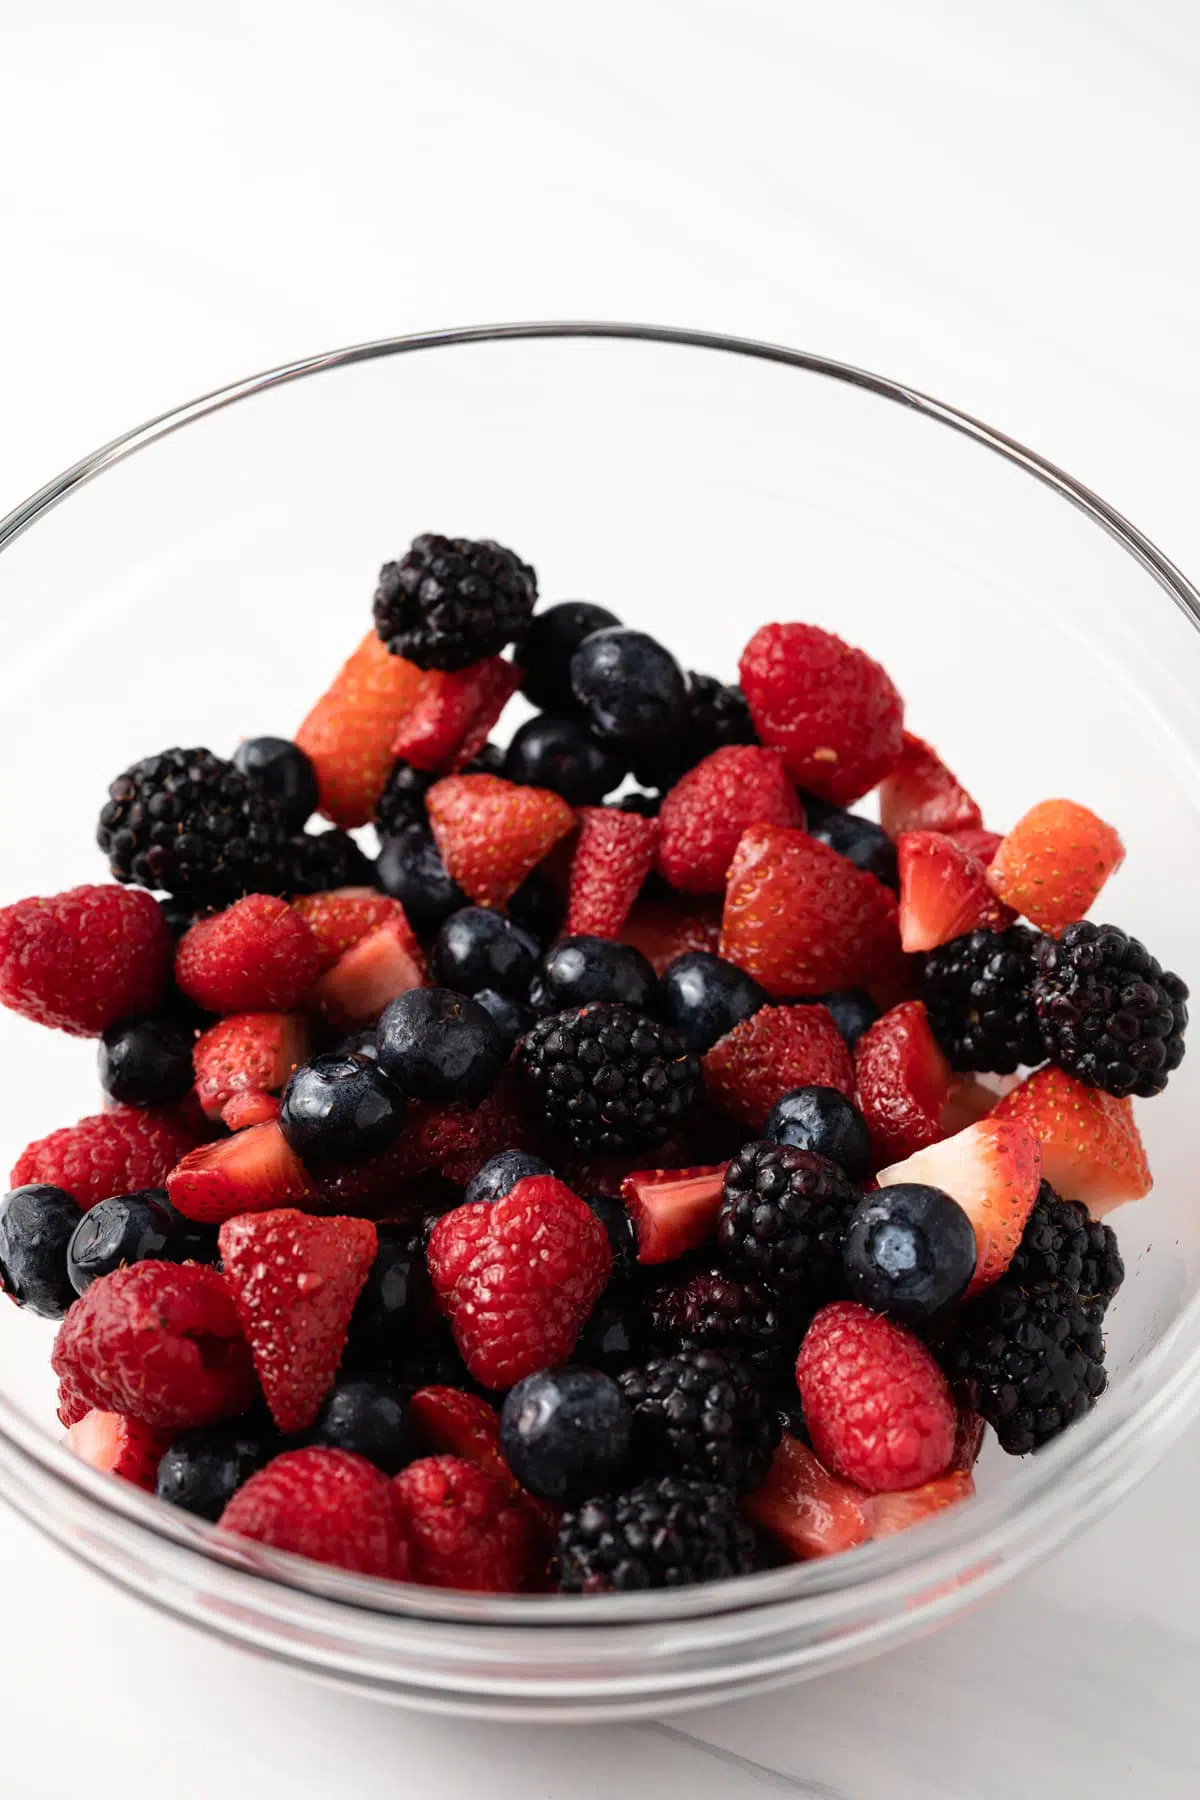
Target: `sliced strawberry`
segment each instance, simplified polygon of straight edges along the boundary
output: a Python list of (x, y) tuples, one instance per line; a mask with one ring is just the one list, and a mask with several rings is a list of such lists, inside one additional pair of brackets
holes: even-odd
[(415, 705), (405, 716), (391, 746), (391, 754), (428, 773), (449, 774), (463, 767), (483, 746), (509, 698), (520, 686), (521, 670), (497, 655), (455, 672), (431, 670), (424, 675)]
[(932, 1033), (922, 1002), (907, 1001), (891, 1009), (866, 1030), (855, 1047), (856, 1099), (869, 1128), (875, 1158), (883, 1163), (935, 1143), (942, 1134), (942, 1113), (951, 1089), (952, 1072)]
[(872, 1541), (881, 1539), (918, 1523), (973, 1495), (975, 1491), (974, 1481), (969, 1469), (953, 1468), (944, 1474), (915, 1488), (863, 1496), (863, 1507)]
[(1094, 1217), (1102, 1217), (1119, 1204), (1145, 1196), (1152, 1186), (1151, 1174), (1131, 1103), (1086, 1086), (1052, 1065), (1035, 1072), (998, 1103), (992, 1118), (1022, 1121), (1040, 1141), (1044, 1177), (1063, 1198), (1084, 1201)]
[(653, 864), (658, 834), (658, 822), (614, 807), (580, 807), (567, 896), (567, 913), (562, 932), (567, 935), (582, 934), (613, 938), (619, 934)]
[(408, 932), (408, 948), (415, 957), (420, 955), (419, 943), (409, 924), (401, 902), (372, 888), (350, 887), (297, 897), (293, 904), (309, 926), (317, 946), (320, 973), (327, 971), (350, 949), (379, 925), (395, 922), (397, 929)]
[(999, 1119), (994, 1115), (877, 1172), (879, 1186), (913, 1183), (939, 1188), (958, 1202), (970, 1219), (976, 1238), (976, 1267), (965, 1296), (969, 1298), (999, 1278), (1012, 1260), (1037, 1195), (1042, 1175), (1042, 1157), (1037, 1137), (1027, 1125), (1015, 1119)]
[(896, 841), (900, 883), (899, 935), (904, 952), (927, 951), (975, 928), (1002, 930), (1014, 920), (1015, 914), (999, 900), (988, 885), (987, 872), (971, 853), (947, 837), (932, 831), (903, 832)]
[(343, 829), (369, 823), (393, 762), (392, 743), (402, 718), (413, 704), (425, 678), (422, 671), (398, 656), (390, 654), (373, 630), (368, 632), (296, 733), (295, 742), (307, 753), (317, 773), (321, 813)]
[(223, 1118), (228, 1102), (236, 1095), (278, 1093), (295, 1069), (309, 1055), (310, 1037), (305, 1018), (295, 1013), (251, 1012), (226, 1016), (201, 1035), (193, 1049), (197, 1096), (207, 1118)]
[(853, 1098), (855, 1080), (853, 1059), (827, 1007), (816, 1003), (802, 1006), (765, 1006), (725, 1034), (701, 1059), (705, 1091), (713, 1102), (732, 1118), (752, 1130), (760, 1131), (772, 1106), (786, 1092), (800, 1086), (829, 1086)]
[(501, 907), (558, 840), (574, 829), (575, 813), (562, 797), (543, 788), (520, 786), (489, 774), (453, 775), (434, 784), (425, 797), (431, 826), (447, 871), (477, 904)]
[(173, 1435), (171, 1431), (157, 1429), (121, 1414), (92, 1409), (88, 1411), (67, 1429), (65, 1444), (72, 1453), (95, 1469), (112, 1474), (148, 1492), (154, 1491), (158, 1464)]
[(985, 868), (990, 866), (1002, 841), (1000, 834), (981, 828), (958, 828), (945, 832), (945, 836), (975, 857), (978, 862)]
[(331, 1026), (343, 1030), (373, 1022), (396, 995), (427, 984), (428, 978), (419, 950), (414, 953), (412, 932), (406, 919), (390, 919), (369, 932), (343, 954), (333, 966), (317, 979), (309, 998), (315, 1009)]
[(222, 1109), (221, 1122), (231, 1132), (235, 1133), (253, 1126), (269, 1122), (277, 1118), (280, 1110), (280, 1102), (277, 1096), (261, 1092), (242, 1092), (234, 1095)]
[(1001, 1098), (1019, 1084), (1020, 1076), (1014, 1075), (970, 1074), (954, 1075), (941, 1116), (942, 1135), (948, 1137), (991, 1115)]
[(409, 1401), (409, 1414), (417, 1434), (433, 1454), (451, 1454), (484, 1470), (521, 1498), (533, 1517), (541, 1551), (548, 1553), (557, 1524), (558, 1509), (522, 1489), (511, 1472), (500, 1448), (500, 1419), (494, 1408), (480, 1396), (447, 1386), (431, 1386), (418, 1390)]
[(184, 1216), (202, 1222), (218, 1222), (242, 1213), (257, 1213), (284, 1206), (312, 1205), (317, 1199), (317, 1189), (301, 1163), (288, 1146), (276, 1122), (262, 1123), (187, 1153), (167, 1177), (166, 1184), (171, 1202)]
[(1003, 839), (988, 871), (988, 881), (1000, 899), (1043, 929), (1050, 930), (1084, 917), (1107, 879), (1122, 863), (1125, 849), (1116, 831), (1085, 807), (1068, 800), (1052, 799), (1033, 806)]
[(721, 924), (721, 903), (711, 900), (660, 899), (643, 895), (637, 899), (620, 935), (623, 941), (641, 950), (660, 976), (677, 955), (694, 950), (716, 953), (719, 945)]
[(756, 823), (770, 823), (803, 829), (806, 817), (779, 752), (756, 745), (731, 745), (716, 750), (693, 767), (665, 794), (659, 816), (658, 868), (672, 888), (692, 894), (718, 894), (724, 891), (727, 874), (743, 830)]
[(901, 833), (917, 831), (945, 832), (982, 827), (982, 816), (978, 805), (927, 743), (905, 731), (900, 759), (883, 779), (880, 788), (880, 821), (892, 838)]
[(707, 1167), (641, 1170), (627, 1177), (622, 1185), (622, 1197), (633, 1222), (638, 1242), (638, 1261), (649, 1265), (675, 1260), (704, 1243), (713, 1234), (722, 1200), (725, 1164)]
[(865, 1506), (868, 1498), (858, 1487), (829, 1473), (805, 1444), (785, 1432), (780, 1440), (764, 1483), (742, 1500), (743, 1508), (750, 1518), (795, 1560), (807, 1560), (839, 1553), (866, 1541), (871, 1533)]

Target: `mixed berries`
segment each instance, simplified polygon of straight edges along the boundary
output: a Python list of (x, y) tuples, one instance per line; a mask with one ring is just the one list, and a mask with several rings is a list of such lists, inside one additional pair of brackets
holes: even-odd
[[(872, 658), (815, 625), (764, 625), (744, 649), (737, 686), (686, 668), (656, 639), (583, 600), (538, 608), (535, 570), (499, 543), (424, 536), (380, 573), (371, 629), (291, 738), (251, 738), (232, 754), (168, 747), (114, 778), (96, 832), (113, 880), (0, 908), (0, 1001), (31, 1021), (97, 1042), (103, 1109), (26, 1147), (0, 1207), (0, 1285), (15, 1304), (54, 1322), (58, 1412), (73, 1454), (237, 1536), (366, 1575), (477, 1591), (602, 1594), (717, 1580), (879, 1539), (968, 1498), (985, 1426), (1011, 1454), (1034, 1451), (1088, 1412), (1106, 1385), (1104, 1321), (1125, 1272), (1107, 1213), (1151, 1186), (1132, 1101), (1160, 1094), (1184, 1056), (1187, 986), (1126, 931), (1084, 918), (1124, 855), (1116, 830), (1076, 801), (1042, 800), (1002, 835), (932, 747), (906, 730), (901, 693)], [(518, 690), (536, 713), (498, 743), (491, 736)]]

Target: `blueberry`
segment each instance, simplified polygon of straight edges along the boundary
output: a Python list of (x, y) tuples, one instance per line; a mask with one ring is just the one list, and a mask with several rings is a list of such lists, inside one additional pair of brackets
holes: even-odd
[(895, 846), (881, 826), (862, 816), (842, 809), (802, 792), (800, 798), (805, 811), (809, 835), (827, 845), (859, 868), (873, 875), (887, 886), (898, 890), (898, 876)]
[(870, 1139), (865, 1122), (857, 1107), (838, 1090), (824, 1086), (806, 1086), (786, 1092), (771, 1108), (763, 1128), (763, 1139), (813, 1152), (837, 1164), (854, 1181), (860, 1180), (867, 1175), (870, 1163)]
[(508, 1056), (508, 1045), (491, 1015), (472, 998), (435, 987), (411, 989), (390, 1002), (379, 1022), (377, 1034), (378, 1060), (383, 1071), (406, 1095), (420, 1099), (478, 1103), (492, 1088)]
[(759, 1010), (770, 999), (765, 989), (738, 967), (707, 951), (684, 952), (670, 963), (660, 980), (656, 1000), (657, 1011), (664, 1021), (681, 1032), (689, 1051), (704, 1052), (733, 1027)]
[(843, 1244), (843, 1263), (851, 1293), (860, 1303), (906, 1324), (918, 1324), (954, 1303), (967, 1287), (976, 1266), (976, 1240), (970, 1220), (961, 1206), (940, 1188), (907, 1183), (884, 1187), (862, 1199), (851, 1215)]
[(191, 1024), (175, 1014), (165, 1013), (115, 1025), (102, 1035), (99, 1053), (100, 1085), (114, 1101), (140, 1107), (169, 1103), (182, 1098), (191, 1088), (194, 1078), (192, 1055), (195, 1033)]
[(849, 1048), (853, 1048), (861, 1036), (880, 1016), (879, 1009), (864, 990), (855, 988), (836, 991), (820, 996), (820, 1003), (828, 1008), (840, 1033)]
[(495, 1202), (511, 1192), (518, 1182), (530, 1176), (545, 1176), (553, 1173), (549, 1165), (535, 1155), (519, 1150), (508, 1150), (495, 1155), (481, 1168), (467, 1185), (462, 1196), (462, 1203)]
[(629, 1459), (633, 1422), (631, 1410), (615, 1380), (601, 1372), (572, 1365), (531, 1374), (510, 1390), (501, 1411), (501, 1449), (519, 1483), (539, 1498), (569, 1506), (617, 1485)]
[(159, 1498), (214, 1523), (238, 1488), (269, 1459), (275, 1448), (273, 1432), (253, 1414), (185, 1431), (174, 1439), (159, 1461), (155, 1493)]
[(400, 1132), (404, 1116), (404, 1099), (377, 1064), (368, 1057), (330, 1053), (315, 1058), (297, 1068), (284, 1088), (278, 1120), (284, 1138), (297, 1156), (313, 1165), (356, 1161), (388, 1146)]
[(440, 986), (473, 995), (483, 988), (492, 988), (515, 999), (526, 998), (540, 952), (539, 942), (503, 914), (484, 907), (470, 905), (450, 915), (441, 926), (432, 951), (433, 973)]
[(381, 1232), (376, 1254), (351, 1318), (345, 1361), (350, 1367), (388, 1372), (407, 1354), (430, 1321), (433, 1311), (433, 1290), (421, 1251), (385, 1228)]
[(473, 997), (491, 1016), (504, 1037), (507, 1046), (511, 1050), (520, 1038), (526, 1034), (536, 1022), (537, 1016), (532, 1006), (522, 1001), (513, 999), (491, 988), (479, 989)]
[(661, 740), (682, 727), (687, 713), (687, 680), (671, 653), (646, 633), (621, 627), (602, 629), (585, 638), (570, 660), (571, 689), (592, 730), (601, 737), (635, 749)]
[(621, 1199), (601, 1194), (582, 1195), (584, 1202), (604, 1226), (613, 1254), (613, 1278), (628, 1277), (637, 1265), (637, 1239), (631, 1215)]
[(608, 1288), (597, 1303), (583, 1328), (573, 1353), (577, 1363), (601, 1370), (613, 1376), (644, 1360), (647, 1348), (645, 1325), (632, 1283), (618, 1281)]
[(11, 1190), (0, 1203), (0, 1289), (19, 1305), (49, 1319), (61, 1319), (77, 1296), (67, 1273), (66, 1255), (68, 1244), (83, 1215), (75, 1199), (63, 1190), (48, 1184), (31, 1184)]
[(430, 831), (420, 825), (414, 825), (395, 835), (385, 839), (375, 866), (375, 878), (384, 892), (400, 900), (411, 923), (418, 932), (434, 931), (449, 914), (469, 904), (468, 897), (448, 873)]
[(573, 705), (569, 675), (570, 658), (584, 638), (601, 629), (620, 625), (620, 620), (604, 607), (583, 601), (565, 601), (535, 613), (521, 650), (521, 663), (525, 672), (521, 689), (532, 704), (541, 709), (571, 709)]
[(118, 1269), (148, 1259), (175, 1259), (173, 1245), (176, 1223), (180, 1216), (166, 1205), (165, 1190), (149, 1189), (107, 1198), (88, 1210), (78, 1222), (67, 1248), (66, 1267), (74, 1291), (81, 1296), (93, 1281)]
[(508, 901), (508, 914), (514, 923), (527, 931), (541, 943), (547, 943), (556, 936), (563, 919), (565, 908), (562, 898), (550, 882), (535, 870), (524, 881)]
[(361, 1455), (391, 1477), (420, 1454), (409, 1416), (406, 1398), (399, 1389), (385, 1382), (358, 1377), (337, 1379), (327, 1397), (311, 1433), (311, 1442)]
[(573, 805), (597, 804), (620, 783), (626, 773), (625, 762), (610, 744), (601, 743), (581, 721), (544, 714), (531, 719), (515, 733), (506, 755), (503, 774), (512, 782), (551, 789)]
[(316, 773), (311, 760), (294, 742), (280, 738), (268, 736), (243, 741), (234, 752), (233, 763), (271, 801), (287, 832), (299, 832), (316, 809), (319, 795)]
[(653, 967), (639, 950), (612, 940), (586, 934), (560, 939), (543, 957), (529, 996), (539, 1011), (552, 1012), (581, 1006), (596, 1001), (621, 1002), (644, 1012), (649, 1008), (656, 983)]

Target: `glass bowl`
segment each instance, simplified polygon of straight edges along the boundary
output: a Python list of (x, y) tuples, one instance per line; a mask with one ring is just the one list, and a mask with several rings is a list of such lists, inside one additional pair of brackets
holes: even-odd
[[(666, 638), (687, 666), (732, 677), (740, 644), (763, 621), (802, 617), (869, 648), (905, 691), (912, 728), (936, 742), (1001, 828), (1047, 794), (1070, 794), (1120, 826), (1129, 855), (1099, 907), (1185, 974), (1200, 969), (1200, 927), (1177, 873), (1200, 865), (1200, 595), (1151, 543), (1090, 492), (1030, 451), (951, 408), (864, 371), (773, 346), (660, 328), (560, 323), (449, 331), (361, 346), (276, 370), (204, 398), (118, 439), (47, 486), (0, 525), (3, 900), (103, 878), (94, 819), (111, 774), (166, 743), (206, 743), (227, 754), (244, 734), (290, 733), (364, 630), (377, 567), (421, 530), (500, 538), (536, 564), (544, 597), (589, 596)], [(679, 1593), (585, 1599), (491, 1599), (374, 1582), (219, 1538), (211, 1528), (73, 1460), (60, 1446), (47, 1361), (53, 1327), (0, 1307), (0, 1495), (83, 1560), (168, 1612), (311, 1675), (419, 1707), (521, 1718), (629, 1717), (731, 1697), (852, 1663), (950, 1619), (1083, 1528), (1154, 1463), (1200, 1405), (1200, 1216), (1193, 1199), (1195, 1052), (1160, 1099), (1140, 1109), (1158, 1186), (1115, 1218), (1130, 1276), (1110, 1315), (1111, 1389), (1090, 1417), (1033, 1460), (983, 1457), (977, 1498), (935, 1522), (841, 1557)], [(3, 1154), (98, 1106), (93, 1047), (3, 1014)]]

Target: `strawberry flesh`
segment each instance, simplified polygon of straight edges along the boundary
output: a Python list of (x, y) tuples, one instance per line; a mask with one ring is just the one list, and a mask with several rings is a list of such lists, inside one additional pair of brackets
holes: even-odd
[(956, 1200), (969, 1217), (976, 1236), (976, 1268), (965, 1294), (969, 1298), (999, 1278), (1012, 1260), (1037, 1195), (1042, 1175), (1042, 1153), (1033, 1131), (1020, 1121), (993, 1116), (878, 1172), (880, 1187), (900, 1183), (915, 1183), (939, 1188)]
[(899, 921), (901, 946), (906, 953), (926, 951), (977, 928), (1002, 931), (1016, 916), (989, 888), (985, 867), (963, 846), (934, 831), (916, 831), (900, 834), (896, 843), (900, 883)]
[(319, 1198), (314, 1183), (286, 1142), (275, 1120), (256, 1125), (187, 1153), (166, 1178), (166, 1187), (172, 1203), (184, 1216), (200, 1222), (219, 1222), (240, 1214), (263, 1212), (283, 1206), (311, 1205)]
[(634, 1225), (638, 1246), (638, 1261), (645, 1264), (658, 1264), (678, 1259), (707, 1241), (713, 1234), (722, 1201), (725, 1164), (715, 1166), (642, 1170), (629, 1175), (622, 1184), (621, 1194)]

